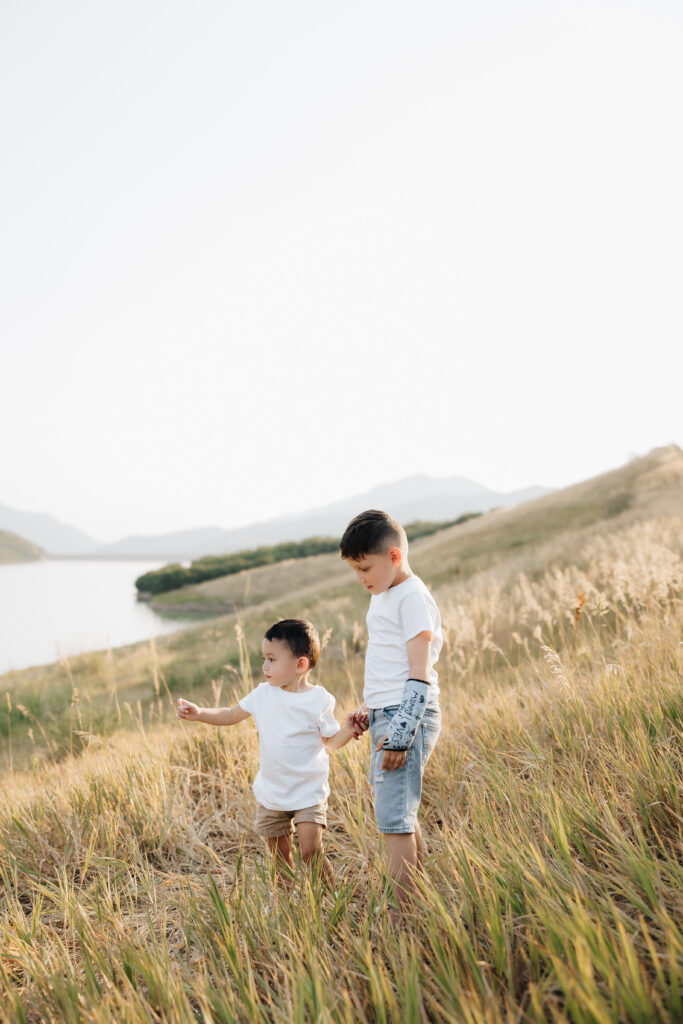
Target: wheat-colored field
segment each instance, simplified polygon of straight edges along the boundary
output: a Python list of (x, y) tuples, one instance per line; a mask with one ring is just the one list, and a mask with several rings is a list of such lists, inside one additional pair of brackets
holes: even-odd
[[(330, 815), (326, 843), (337, 877), (336, 895), (302, 872), (293, 889), (273, 902), (261, 843), (251, 831), (257, 739), (252, 722), (219, 731), (174, 720), (170, 660), (146, 651), (149, 696), (117, 675), (117, 660), (101, 654), (90, 665), (110, 708), (103, 729), (66, 665), (60, 670), (71, 690), (67, 732), (50, 734), (22, 698), (35, 696), (36, 677), (12, 679), (0, 828), (0, 1020), (4, 1022), (377, 1021), (511, 1022), (520, 1021), (681, 1021), (683, 1008), (683, 515), (654, 507), (649, 515), (621, 510), (608, 520), (583, 521), (489, 555), (477, 547), (481, 523), (462, 535), (479, 560), (470, 573), (449, 572), (443, 541), (431, 537), (420, 550), (427, 578), (431, 558), (446, 639), (440, 667), (445, 727), (426, 774), (422, 821), (428, 847), (427, 874), (401, 929), (391, 925), (386, 911), (390, 897), (366, 779), (367, 739), (332, 755)], [(345, 712), (360, 695), (364, 638), (363, 601), (335, 584), (317, 602), (306, 595), (288, 613), (307, 611), (329, 636), (318, 673)], [(203, 674), (192, 697), (226, 703), (252, 684), (249, 651), (257, 652), (270, 607), (245, 618), (235, 637), (233, 619), (217, 619), (211, 630), (230, 630), (230, 655), (211, 683)], [(10, 751), (12, 725), (20, 703), (26, 736)], [(33, 768), (19, 764), (19, 751), (33, 750)]]

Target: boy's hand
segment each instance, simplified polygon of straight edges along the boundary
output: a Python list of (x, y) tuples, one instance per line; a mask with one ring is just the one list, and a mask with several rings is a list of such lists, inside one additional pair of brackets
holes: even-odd
[(178, 698), (177, 703), (177, 718), (181, 720), (190, 721), (197, 721), (199, 717), (200, 709), (197, 705), (182, 698)]
[[(405, 762), (407, 755), (407, 750), (399, 751), (388, 750), (384, 752), (381, 766), (383, 770), (394, 770), (401, 767)], [(381, 751), (387, 738), (385, 734), (376, 747), (376, 752)]]
[(349, 714), (346, 719), (347, 726), (353, 730), (353, 736), (356, 740), (360, 739), (362, 735), (369, 727), (369, 717), (366, 709), (364, 707)]

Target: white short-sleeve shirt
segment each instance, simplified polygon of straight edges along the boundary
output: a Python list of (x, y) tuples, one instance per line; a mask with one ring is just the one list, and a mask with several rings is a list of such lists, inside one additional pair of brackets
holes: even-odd
[(329, 795), (329, 758), (321, 737), (332, 737), (340, 728), (334, 716), (335, 699), (324, 687), (317, 685), (306, 691), (295, 693), (263, 682), (238, 702), (239, 706), (253, 716), (259, 735), (259, 770), (253, 784), (253, 791), (258, 802), (268, 809), (292, 811), (322, 803)]
[(407, 642), (421, 632), (430, 631), (432, 635), (430, 647), (430, 701), (435, 700), (439, 693), (438, 676), (433, 666), (438, 659), (442, 645), (441, 617), (431, 592), (419, 577), (411, 575), (407, 580), (379, 594), (371, 596), (369, 609), (367, 614), (368, 642), (365, 665), (364, 699), (369, 708), (377, 709), (400, 703), (410, 670), (407, 648)]

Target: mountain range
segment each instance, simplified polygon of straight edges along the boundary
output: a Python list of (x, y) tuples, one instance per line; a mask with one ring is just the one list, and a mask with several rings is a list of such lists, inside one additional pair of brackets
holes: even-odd
[(497, 492), (466, 478), (458, 476), (443, 479), (420, 474), (375, 487), (370, 490), (327, 505), (233, 529), (210, 526), (156, 535), (132, 535), (103, 546), (82, 531), (45, 514), (17, 510), (0, 504), (0, 529), (9, 530), (38, 545), (51, 555), (70, 555), (103, 558), (128, 558), (174, 560), (194, 559), (209, 554), (223, 554), (243, 549), (313, 536), (339, 536), (352, 516), (366, 508), (383, 508), (404, 523), (420, 520), (441, 521), (453, 519), (467, 512), (485, 512), (497, 507), (510, 507), (548, 493), (548, 488), (533, 486), (511, 492)]
[(98, 542), (76, 527), (65, 523), (48, 514), (16, 509), (0, 503), (0, 530), (12, 532), (32, 544), (37, 545), (50, 555), (90, 555), (100, 546)]

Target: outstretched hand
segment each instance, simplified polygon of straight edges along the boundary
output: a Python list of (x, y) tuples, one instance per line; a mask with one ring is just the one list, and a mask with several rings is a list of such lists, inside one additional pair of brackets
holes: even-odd
[(177, 718), (181, 720), (190, 721), (197, 721), (199, 716), (200, 708), (195, 704), (182, 698), (178, 698), (177, 703)]

